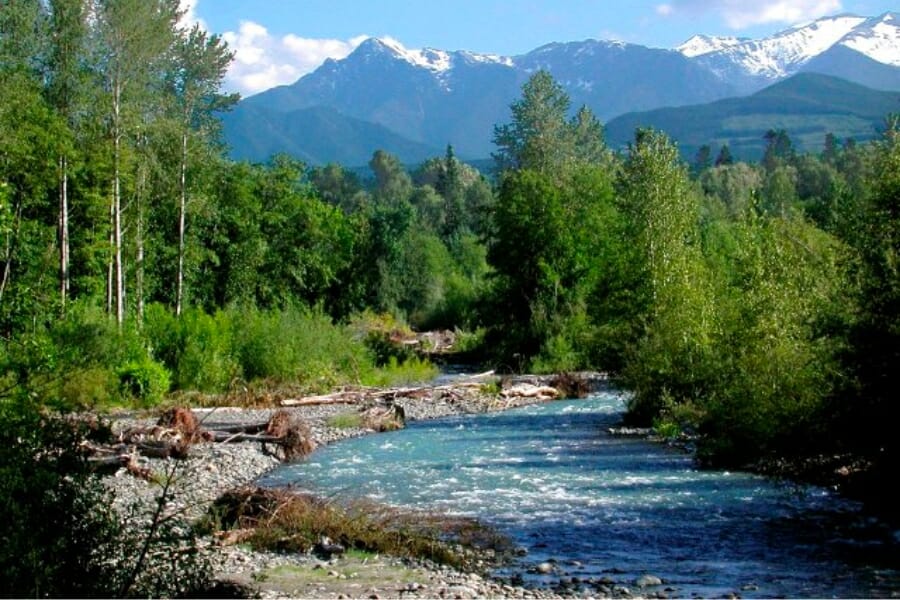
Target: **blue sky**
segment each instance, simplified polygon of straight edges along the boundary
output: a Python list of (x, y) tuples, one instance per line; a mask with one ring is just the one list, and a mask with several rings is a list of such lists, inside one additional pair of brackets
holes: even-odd
[(594, 39), (614, 39), (655, 47), (672, 48), (696, 33), (764, 37), (789, 26), (823, 16), (845, 12), (871, 17), (897, 8), (890, 1), (880, 0), (445, 0), (438, 2), (432, 0), (184, 0), (190, 9), (189, 17), (202, 23), (210, 31), (223, 34), (237, 55), (226, 82), (227, 89), (249, 95), (276, 85), (290, 83), (319, 66), (327, 57), (343, 58), (367, 36), (391, 37), (409, 48), (429, 47), (507, 55), (522, 54), (548, 42)]

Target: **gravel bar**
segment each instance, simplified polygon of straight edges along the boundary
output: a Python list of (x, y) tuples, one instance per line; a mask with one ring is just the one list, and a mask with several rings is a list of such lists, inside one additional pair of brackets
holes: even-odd
[[(591, 594), (563, 586), (552, 591), (529, 589), (485, 579), (474, 573), (462, 573), (437, 565), (412, 562), (392, 557), (377, 557), (376, 561), (356, 561), (342, 557), (324, 563), (312, 555), (257, 552), (242, 546), (222, 546), (208, 540), (215, 549), (217, 578), (246, 586), (263, 597), (368, 598), (402, 597), (407, 598), (540, 598), (605, 596), (595, 590)], [(264, 451), (258, 442), (226, 444), (199, 443), (192, 446), (190, 456), (183, 460), (139, 458), (141, 465), (160, 475), (169, 474), (172, 500), (164, 507), (167, 513), (182, 513), (188, 520), (202, 516), (213, 501), (227, 491), (251, 484), (264, 474), (282, 463)], [(255, 409), (233, 408), (193, 409), (205, 428), (265, 422), (278, 410), (288, 410), (301, 418), (310, 426), (317, 445), (322, 446), (351, 437), (372, 434), (372, 430), (330, 427), (327, 423), (331, 417), (357, 411), (354, 405), (331, 404), (280, 409)], [(445, 395), (437, 394), (424, 398), (399, 398), (395, 402), (403, 408), (408, 421), (504, 410), (535, 403), (533, 398), (500, 399), (473, 391), (446, 399)], [(150, 481), (138, 478), (122, 469), (105, 479), (121, 508), (139, 506), (136, 527), (153, 512), (166, 476)], [(154, 418), (121, 417), (113, 421), (114, 432), (136, 425), (153, 425)], [(626, 590), (616, 590), (615, 597), (631, 597)]]

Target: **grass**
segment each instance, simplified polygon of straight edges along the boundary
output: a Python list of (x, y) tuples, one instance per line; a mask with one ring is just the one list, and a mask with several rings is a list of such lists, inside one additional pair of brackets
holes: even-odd
[(362, 428), (364, 424), (362, 415), (358, 413), (353, 412), (335, 415), (327, 419), (327, 426), (338, 429), (343, 429)]
[(357, 500), (340, 503), (290, 492), (256, 488), (226, 493), (214, 505), (204, 527), (208, 532), (242, 528), (251, 531), (244, 539), (255, 549), (282, 552), (311, 552), (323, 536), (364, 557), (374, 554), (382, 554), (404, 558), (424, 559), (462, 569), (475, 567), (475, 560), (504, 555), (511, 547), (509, 540), (474, 520), (437, 514), (401, 510), (365, 500)]
[(427, 360), (413, 357), (401, 362), (397, 361), (395, 357), (390, 357), (387, 363), (381, 367), (374, 370), (362, 377), (362, 383), (369, 386), (380, 387), (391, 387), (425, 382), (435, 378), (439, 374), (439, 370), (434, 364)]

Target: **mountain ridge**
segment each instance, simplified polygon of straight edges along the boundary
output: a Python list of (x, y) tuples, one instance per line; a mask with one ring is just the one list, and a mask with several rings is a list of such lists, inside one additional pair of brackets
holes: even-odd
[(888, 113), (900, 110), (900, 97), (894, 93), (876, 90), (838, 78), (814, 73), (800, 73), (748, 96), (724, 99), (712, 103), (626, 114), (610, 121), (606, 126), (607, 141), (613, 148), (623, 148), (633, 137), (636, 128), (651, 127), (664, 131), (678, 143), (683, 157), (690, 161), (702, 145), (709, 145), (715, 153), (722, 144), (728, 144), (736, 159), (759, 160), (764, 148), (764, 133), (770, 129), (785, 129), (800, 151), (818, 151), (823, 147), (826, 133), (860, 141), (874, 138)]
[[(801, 72), (821, 72), (874, 88), (900, 90), (900, 21), (893, 12), (876, 17), (837, 15), (790, 28), (761, 40), (694, 36), (676, 49), (665, 50), (617, 41), (593, 40), (551, 43), (514, 57), (475, 53), (464, 50), (410, 49), (392, 38), (368, 38), (344, 59), (330, 59), (292, 84), (271, 89), (240, 101), (232, 116), (223, 120), (227, 143), (233, 148), (232, 156), (257, 156), (263, 149), (296, 152), (325, 163), (347, 157), (338, 144), (315, 138), (312, 131), (323, 132), (323, 120), (330, 123), (328, 130), (349, 135), (346, 145), (357, 149), (368, 144), (370, 154), (379, 147), (375, 143), (391, 143), (406, 163), (426, 148), (444, 148), (451, 143), (461, 158), (476, 159), (491, 156), (493, 126), (510, 120), (509, 105), (519, 97), (522, 84), (538, 69), (547, 69), (568, 93), (574, 110), (585, 104), (604, 122), (622, 115), (667, 107), (690, 106), (750, 94)], [(256, 113), (268, 124), (255, 130), (244, 124)], [(295, 113), (319, 107), (328, 107), (334, 113)], [(291, 118), (304, 119), (309, 131), (289, 122)], [(286, 141), (283, 132), (290, 130), (294, 136)], [(343, 118), (349, 121), (338, 127), (335, 123)], [(362, 122), (382, 128), (364, 128)], [(252, 139), (267, 134), (268, 140)]]

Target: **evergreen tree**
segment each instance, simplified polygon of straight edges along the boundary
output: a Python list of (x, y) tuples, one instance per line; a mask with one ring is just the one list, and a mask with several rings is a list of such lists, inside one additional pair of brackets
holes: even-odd
[(442, 235), (445, 240), (452, 240), (464, 231), (466, 219), (464, 190), (460, 172), (459, 163), (454, 154), (452, 146), (448, 144), (444, 161), (443, 169), (439, 172), (436, 190), (443, 198), (445, 207), (445, 217)]
[(735, 163), (729, 147), (727, 144), (723, 144), (717, 157), (715, 161), (715, 166), (731, 165)]
[(786, 165), (793, 161), (795, 157), (795, 151), (792, 143), (785, 129), (770, 129), (765, 133), (766, 146), (762, 160), (762, 164), (767, 171), (772, 171), (780, 165)]
[(699, 148), (695, 157), (693, 165), (693, 171), (695, 174), (699, 174), (708, 169), (712, 166), (712, 158), (711, 153), (712, 151), (710, 146), (705, 144)]
[(570, 105), (569, 96), (547, 71), (539, 70), (522, 87), (522, 97), (511, 105), (512, 123), (496, 126), (494, 130), (494, 143), (499, 149), (493, 156), (499, 172), (520, 169), (528, 169), (544, 174), (556, 174), (574, 154), (574, 141), (567, 115)]

